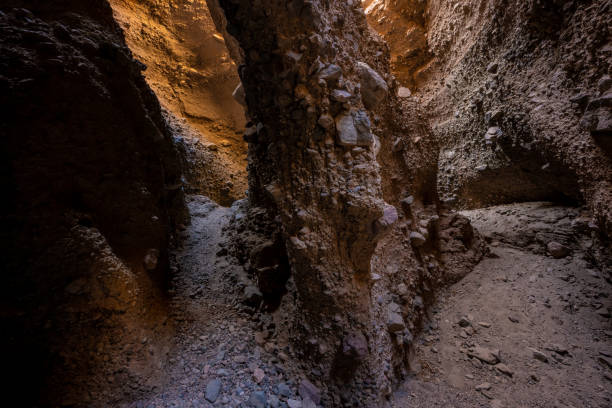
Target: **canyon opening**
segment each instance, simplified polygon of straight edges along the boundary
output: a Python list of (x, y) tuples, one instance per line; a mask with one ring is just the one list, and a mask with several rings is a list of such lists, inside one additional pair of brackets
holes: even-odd
[(0, 307), (6, 377), (5, 405), (31, 407), (243, 407), (266, 408), (364, 407), (559, 407), (609, 407), (612, 402), (612, 287), (610, 239), (612, 232), (612, 49), (611, 0), (1, 0), (0, 9), (1, 176), (5, 190), (1, 215), (2, 273)]

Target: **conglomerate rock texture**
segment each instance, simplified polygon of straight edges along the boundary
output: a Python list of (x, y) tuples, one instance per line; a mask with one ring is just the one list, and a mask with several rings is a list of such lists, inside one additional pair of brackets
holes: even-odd
[[(246, 402), (242, 382), (256, 373), (270, 376), (258, 366), (251, 376), (245, 355), (231, 362), (241, 372), (222, 380), (233, 389), (220, 389), (226, 354), (245, 351), (239, 337), (255, 326), (266, 332), (245, 340), (249, 349), (272, 354), (282, 343), (285, 367), (302, 379), (297, 390), (305, 405), (386, 407), (394, 386), (414, 368), (414, 339), (423, 328), (431, 329), (431, 307), (440, 288), (465, 276), (488, 250), (468, 219), (453, 209), (538, 199), (586, 203), (594, 217), (570, 224), (596, 240), (584, 240), (591, 265), (604, 259), (610, 225), (610, 89), (609, 0), (464, 0), (456, 3), (437, 0), (206, 0), (89, 0), (5, 0), (0, 9), (0, 76), (2, 176), (8, 195), (2, 206), (2, 320), (4, 349), (9, 351), (10, 395), (26, 405), (77, 406), (132, 406), (134, 401), (174, 401), (185, 396), (209, 400)], [(228, 206), (246, 190), (240, 162), (245, 146), (248, 142), (248, 198), (222, 209), (200, 195), (190, 198), (194, 226), (185, 228), (183, 189), (205, 194)], [(533, 241), (562, 258), (576, 249), (571, 234), (547, 229)], [(223, 309), (223, 315), (201, 316), (179, 328), (185, 315)], [(246, 123), (242, 123), (242, 109), (228, 96), (241, 80), (235, 99), (246, 105)], [(164, 281), (171, 276), (180, 287), (165, 291)], [(184, 390), (207, 379), (207, 390)], [(205, 341), (213, 334), (220, 351)], [(244, 299), (228, 299), (244, 288)], [(263, 366), (262, 352), (252, 361)]]
[(354, 1), (254, 1), (209, 1), (210, 10), (224, 9), (229, 33), (238, 41), (245, 58), (238, 70), (245, 89), (249, 118), (245, 137), (249, 143), (249, 197), (251, 206), (267, 209), (284, 238), (292, 270), (288, 294), (281, 300), (282, 317), (276, 325), (301, 351), (302, 359), (321, 376), (310, 379), (322, 387), (325, 407), (354, 403), (375, 406), (392, 391), (390, 385), (407, 372), (412, 332), (418, 328), (435, 286), (463, 275), (482, 254), (481, 241), (464, 218), (447, 213), (440, 205), (435, 191), (437, 147), (414, 103), (399, 101), (395, 96), (397, 85), (389, 73), (389, 52), (383, 41), (370, 33), (361, 4)]
[(576, 1), (572, 0), (466, 0), (455, 2), (432, 0), (369, 0), (364, 2), (370, 23), (389, 42), (393, 57), (393, 71), (428, 113), (427, 120), (440, 147), (438, 188), (441, 198), (463, 209), (510, 202), (549, 199), (572, 203), (586, 202), (593, 212), (594, 222), (602, 232), (609, 236), (611, 231), (612, 169), (610, 143), (612, 118), (610, 69), (612, 58), (609, 18), (612, 6), (609, 0)]
[(5, 190), (1, 213), (2, 277), (2, 346), (7, 352), (4, 366), (11, 373), (5, 382), (6, 402), (15, 397), (20, 406), (89, 404), (91, 395), (109, 388), (116, 381), (124, 383), (138, 376), (154, 383), (155, 370), (150, 357), (160, 350), (132, 347), (153, 329), (163, 338), (163, 289), (168, 267), (168, 251), (172, 231), (184, 216), (179, 160), (157, 99), (141, 75), (141, 66), (133, 60), (106, 1), (29, 1), (7, 0), (0, 6), (0, 80), (2, 179)]

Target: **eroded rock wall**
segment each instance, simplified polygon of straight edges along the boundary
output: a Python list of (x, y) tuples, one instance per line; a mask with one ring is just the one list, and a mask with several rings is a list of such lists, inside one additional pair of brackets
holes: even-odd
[(184, 162), (185, 176), (190, 192), (207, 195), (222, 205), (229, 206), (233, 201), (244, 197), (247, 187), (246, 164), (246, 144), (242, 138), (245, 121), (244, 107), (231, 95), (240, 82), (235, 61), (240, 62), (240, 53), (230, 53), (223, 37), (217, 29), (204, 0), (185, 1), (181, 0), (111, 0), (114, 16), (125, 33), (127, 43), (137, 59), (147, 67), (142, 73), (158, 98), (178, 140)]
[[(605, 0), (582, 1), (562, 0), (467, 0), (458, 2), (430, 1), (367, 1), (369, 22), (386, 38), (401, 57), (395, 60), (394, 73), (422, 104), (440, 147), (438, 189), (442, 199), (456, 206), (472, 208), (492, 204), (547, 199), (568, 203), (585, 202), (590, 208), (600, 232), (609, 235), (612, 230), (610, 207), (612, 167), (610, 157), (610, 63), (612, 56), (609, 19), (611, 3)], [(417, 25), (422, 35), (415, 40), (411, 34)], [(419, 47), (419, 55), (410, 50)]]
[(168, 248), (175, 225), (184, 219), (180, 164), (158, 102), (141, 75), (141, 66), (133, 59), (106, 1), (3, 1), (0, 13), (0, 80), (2, 179), (5, 188), (1, 214), (2, 276), (2, 348), (8, 351), (4, 366), (9, 374), (5, 400), (23, 406), (79, 406), (108, 405), (125, 396), (107, 391), (116, 384), (136, 384), (128, 392), (144, 390), (155, 381), (155, 360), (160, 359), (162, 344), (142, 341), (156, 332), (161, 340), (169, 329), (164, 324), (163, 289), (168, 267)]
[(412, 335), (423, 321), (426, 309), (436, 287), (465, 273), (482, 254), (481, 241), (464, 218), (449, 213), (440, 206), (435, 190), (438, 151), (435, 141), (415, 104), (395, 97), (398, 86), (389, 72), (389, 48), (369, 30), (361, 4), (355, 1), (246, 1), (224, 0), (209, 2), (211, 10), (224, 9), (228, 31), (241, 46), (245, 59), (239, 71), (245, 90), (250, 121), (244, 134), (249, 144), (249, 204), (270, 212), (284, 238), (292, 270), (288, 285), (289, 293), (283, 297), (277, 330), (293, 344), (297, 358), (315, 370), (311, 380), (323, 389), (325, 407), (353, 403), (377, 407), (391, 390), (390, 385), (407, 373)]

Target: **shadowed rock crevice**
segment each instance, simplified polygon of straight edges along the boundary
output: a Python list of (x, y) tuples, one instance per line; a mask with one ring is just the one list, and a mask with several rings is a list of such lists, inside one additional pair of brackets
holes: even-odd
[[(24, 405), (36, 405), (41, 401), (53, 405), (88, 404), (93, 393), (105, 392), (115, 381), (99, 382), (100, 375), (113, 373), (118, 382), (135, 378), (156, 378), (150, 361), (142, 351), (127, 351), (134, 339), (156, 327), (161, 340), (169, 330), (161, 324), (165, 308), (163, 292), (167, 282), (169, 247), (175, 227), (185, 219), (179, 159), (157, 100), (142, 78), (140, 65), (133, 60), (107, 3), (100, 1), (84, 7), (81, 2), (27, 2), (28, 9), (11, 8), (26, 5), (18, 1), (3, 2), (0, 19), (2, 134), (3, 177), (12, 192), (2, 204), (2, 320), (11, 333), (3, 337), (3, 347), (11, 350), (6, 367), (15, 374), (8, 384), (9, 402), (16, 395)], [(23, 387), (30, 376), (35, 375), (38, 384), (25, 393)], [(143, 364), (126, 365), (129, 355)], [(102, 351), (115, 356), (113, 360), (103, 359)]]

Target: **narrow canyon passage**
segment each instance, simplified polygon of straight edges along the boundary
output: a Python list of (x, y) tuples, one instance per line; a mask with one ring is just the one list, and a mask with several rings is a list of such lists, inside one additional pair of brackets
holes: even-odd
[(611, 0), (89, 0), (4, 0), (0, 5), (0, 173), (7, 194), (0, 211), (0, 325), (7, 373), (6, 406), (159, 408), (176, 407), (289, 408), (353, 407), (606, 408), (612, 404), (612, 83)]
[[(609, 322), (610, 287), (601, 271), (591, 266), (588, 257), (589, 236), (585, 233), (578, 209), (538, 202), (500, 206), (464, 212), (491, 244), (491, 251), (467, 277), (441, 292), (429, 311), (423, 333), (417, 337), (411, 361), (412, 376), (399, 384), (390, 401), (392, 407), (545, 407), (553, 403), (559, 407), (606, 407), (611, 396), (609, 365), (611, 361), (609, 346), (612, 332)], [(314, 378), (314, 389), (318, 386), (316, 371), (308, 373), (292, 364), (294, 349), (274, 331), (272, 321), (264, 315), (252, 317), (240, 302), (245, 287), (235, 280), (242, 275), (242, 268), (224, 249), (233, 244), (224, 232), (234, 219), (245, 216), (242, 207), (222, 208), (204, 196), (187, 197), (191, 223), (180, 235), (181, 243), (175, 254), (175, 273), (172, 285), (169, 318), (178, 329), (166, 350), (168, 359), (160, 362), (161, 380), (156, 388), (135, 401), (116, 401), (116, 405), (129, 407), (286, 406), (309, 406), (300, 402), (306, 393), (299, 388), (304, 378)], [(553, 256), (547, 253), (546, 240), (551, 238), (572, 241), (572, 252)]]

